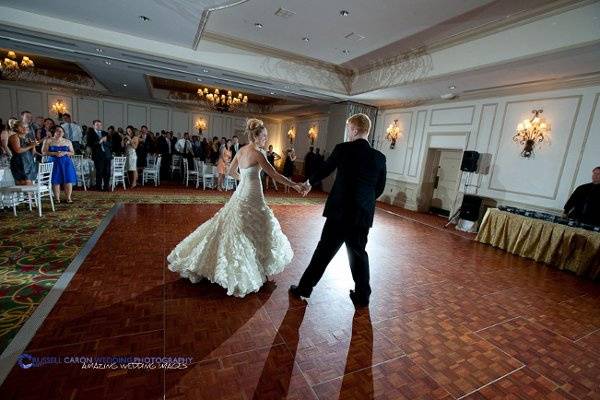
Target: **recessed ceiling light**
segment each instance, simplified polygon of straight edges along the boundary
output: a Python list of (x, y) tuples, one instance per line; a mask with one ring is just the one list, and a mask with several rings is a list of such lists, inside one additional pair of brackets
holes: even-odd
[(97, 51), (95, 52), (102, 53), (103, 51), (103, 49), (99, 48), (94, 49)]
[(106, 65), (111, 65), (111, 61), (107, 60), (105, 62)]
[(348, 49), (342, 49), (342, 53), (347, 55), (348, 54), (350, 53), (350, 50)]
[(202, 78), (197, 78), (195, 79), (199, 82), (202, 82)]
[(341, 16), (348, 16), (350, 14), (349, 11), (345, 10), (340, 10), (340, 12), (339, 12)]
[(270, 92), (270, 95), (274, 95), (277, 93), (274, 92)]
[(303, 41), (307, 43), (310, 42), (310, 38), (307, 36), (306, 36), (302, 38)]
[(121, 84), (124, 86), (122, 87), (126, 87), (129, 85), (126, 83)]
[(253, 25), (258, 29), (261, 29), (265, 26), (261, 23), (258, 22)]
[(150, 18), (146, 16), (142, 15), (140, 15), (139, 18), (142, 22), (150, 22)]
[(209, 72), (208, 69), (204, 69), (202, 70), (204, 73), (208, 73)]
[(456, 86), (454, 85), (450, 85), (449, 88), (451, 90), (455, 90), (456, 88)]

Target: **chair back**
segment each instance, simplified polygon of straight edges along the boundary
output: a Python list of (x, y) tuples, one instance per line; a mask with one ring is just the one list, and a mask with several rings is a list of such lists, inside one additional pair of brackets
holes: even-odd
[(181, 162), (182, 157), (179, 155), (174, 154), (172, 157), (172, 164), (170, 164), (174, 167), (179, 167), (179, 166)]
[(160, 168), (162, 160), (162, 156), (160, 155), (156, 158), (156, 162), (154, 166), (156, 172), (160, 171)]
[(112, 161), (113, 169), (113, 173), (116, 175), (124, 175), (125, 166), (126, 162), (126, 157), (114, 157)]
[(49, 158), (49, 156), (47, 155), (43, 155), (41, 159), (42, 164), (43, 163), (47, 163)]
[(183, 169), (184, 175), (187, 174), (188, 170), (188, 161), (185, 157), (182, 161), (183, 163)]
[(51, 185), (52, 172), (54, 163), (50, 162), (51, 163), (40, 163), (38, 167), (37, 186), (40, 187), (47, 186), (49, 189)]
[(152, 154), (147, 154), (146, 159), (146, 167), (150, 168), (154, 167), (154, 166), (156, 162), (156, 155)]
[(194, 159), (195, 168), (198, 173), (203, 173), (204, 162), (199, 159)]

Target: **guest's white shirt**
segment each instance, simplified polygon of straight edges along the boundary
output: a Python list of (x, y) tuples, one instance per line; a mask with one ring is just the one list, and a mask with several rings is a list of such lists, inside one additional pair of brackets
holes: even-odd
[(66, 123), (66, 122), (61, 125), (65, 133), (65, 137), (68, 139), (73, 142), (81, 142), (82, 140), (82, 131), (81, 127), (77, 124), (72, 122), (70, 123)]

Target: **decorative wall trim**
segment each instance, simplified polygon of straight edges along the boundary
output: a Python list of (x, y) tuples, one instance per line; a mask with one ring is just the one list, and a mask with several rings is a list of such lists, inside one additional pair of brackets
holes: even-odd
[[(430, 117), (430, 122), (429, 126), (459, 126), (472, 125), (474, 117), (475, 105), (470, 106), (465, 106), (449, 107), (436, 109), (432, 110)], [(467, 109), (469, 108), (471, 109), (471, 113), (470, 122), (466, 123), (433, 123), (434, 115), (436, 112), (460, 109)]]
[[(505, 103), (504, 115), (498, 136), (498, 140), (496, 146), (496, 150), (492, 162), (492, 167), (490, 174), (488, 189), (499, 192), (509, 193), (544, 199), (556, 200), (566, 161), (567, 156), (572, 139), (580, 108), (583, 96), (584, 95), (577, 95), (575, 96), (565, 96), (541, 98), (513, 101), (509, 101)], [(528, 103), (542, 101), (560, 100), (561, 99), (578, 99), (577, 104), (563, 157), (561, 163), (560, 172), (555, 185), (553, 196), (545, 196), (522, 192), (501, 189), (492, 187), (493, 177), (496, 165), (495, 161), (498, 156), (501, 141), (506, 118), (507, 109), (509, 104)]]
[(574, 175), (571, 184), (569, 193), (573, 192), (575, 188), (575, 183), (577, 179), (581, 165), (584, 153), (583, 149), (584, 150), (586, 146), (595, 115), (597, 109), (600, 96), (600, 93), (596, 93), (592, 106), (591, 112), (588, 121), (582, 144), (579, 154)]
[(493, 118), (492, 120), (490, 133), (488, 143), (488, 149), (489, 147), (489, 143), (491, 140), (491, 138), (496, 119), (497, 113), (498, 103), (487, 103), (481, 105), (481, 109), (480, 116), (476, 132), (475, 142), (474, 145), (474, 149), (478, 148), (482, 120), (485, 108), (488, 107), (494, 106)]
[[(426, 140), (425, 136), (425, 132), (427, 117), (428, 110), (419, 110), (417, 114), (417, 121), (416, 128), (418, 128), (418, 116), (420, 112), (425, 112), (425, 116), (423, 118), (423, 125), (421, 131), (418, 150), (417, 155), (417, 163), (414, 175), (410, 173), (410, 165), (409, 170), (408, 176), (416, 178), (418, 177), (419, 168), (418, 159), (422, 156), (424, 139)], [(412, 164), (412, 155), (411, 157), (411, 166)], [(413, 147), (413, 155), (415, 153)], [(415, 135), (415, 140), (417, 138)]]
[[(406, 142), (404, 160), (403, 171), (403, 175), (407, 175), (409, 171), (408, 170), (410, 167), (410, 162), (409, 158), (411, 158), (414, 151), (413, 147), (414, 143), (411, 146), (411, 136), (413, 139), (417, 128), (416, 123), (416, 117), (411, 111), (410, 126), (408, 132), (408, 136)], [(408, 153), (410, 149), (410, 157)], [(412, 129), (414, 125), (414, 130)], [(406, 164), (408, 160), (408, 165)], [(412, 122), (415, 120), (415, 123)]]

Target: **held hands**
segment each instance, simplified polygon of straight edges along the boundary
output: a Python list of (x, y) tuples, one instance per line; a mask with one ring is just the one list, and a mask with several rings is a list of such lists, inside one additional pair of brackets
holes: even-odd
[(302, 189), (301, 195), (305, 196), (309, 193), (312, 188), (312, 187), (310, 184), (309, 180), (308, 180), (301, 185)]

